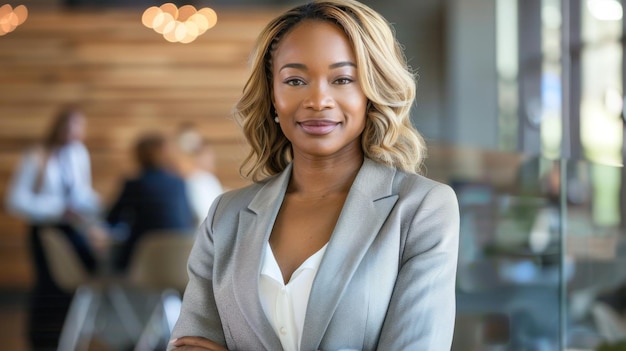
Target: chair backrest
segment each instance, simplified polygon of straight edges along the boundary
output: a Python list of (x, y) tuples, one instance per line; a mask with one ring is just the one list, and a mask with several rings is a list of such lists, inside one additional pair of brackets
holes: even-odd
[(40, 236), (44, 252), (52, 278), (57, 285), (64, 291), (72, 292), (81, 285), (88, 281), (89, 275), (78, 255), (65, 235), (58, 229), (51, 227), (46, 227), (41, 229)]
[(144, 234), (138, 242), (130, 262), (128, 273), (128, 277), (131, 283), (137, 287), (144, 288), (163, 290), (172, 288), (182, 292), (185, 288), (188, 281), (187, 270), (187, 262), (195, 237), (192, 232), (180, 231), (157, 231)]

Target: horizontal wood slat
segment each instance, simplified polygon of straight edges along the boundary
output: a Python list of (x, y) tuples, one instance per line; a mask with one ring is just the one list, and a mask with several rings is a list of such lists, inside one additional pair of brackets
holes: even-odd
[(85, 67), (78, 69), (68, 69), (52, 71), (37, 71), (24, 64), (17, 66), (6, 65), (0, 73), (0, 79), (7, 89), (14, 84), (27, 85), (21, 82), (31, 82), (37, 85), (44, 84), (54, 84), (55, 82), (80, 83), (84, 81), (90, 81), (97, 82), (97, 88), (159, 88), (171, 90), (180, 88), (185, 89), (202, 89), (208, 93), (212, 89), (217, 91), (225, 89), (229, 92), (241, 92), (242, 84), (248, 76), (248, 72), (240, 67), (200, 67), (188, 66), (138, 65), (124, 65)]

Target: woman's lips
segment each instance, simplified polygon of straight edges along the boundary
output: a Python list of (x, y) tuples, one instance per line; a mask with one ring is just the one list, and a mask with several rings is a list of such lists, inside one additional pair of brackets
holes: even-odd
[(309, 121), (304, 121), (298, 123), (305, 133), (315, 135), (324, 135), (329, 133), (333, 131), (339, 124), (338, 122), (323, 120), (311, 120)]

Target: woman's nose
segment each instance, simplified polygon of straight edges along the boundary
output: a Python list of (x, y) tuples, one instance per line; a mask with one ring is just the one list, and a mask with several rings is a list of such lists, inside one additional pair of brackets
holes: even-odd
[(304, 102), (304, 107), (312, 109), (318, 111), (335, 107), (335, 102), (334, 97), (330, 94), (329, 87), (325, 84), (311, 84), (306, 98)]

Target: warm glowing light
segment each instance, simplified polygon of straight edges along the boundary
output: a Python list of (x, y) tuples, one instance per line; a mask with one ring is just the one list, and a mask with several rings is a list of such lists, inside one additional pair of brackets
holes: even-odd
[(191, 16), (197, 13), (197, 11), (195, 7), (191, 5), (185, 5), (178, 9), (178, 16), (177, 20), (184, 22), (188, 20)]
[(193, 41), (197, 38), (199, 34), (198, 27), (195, 23), (191, 21), (187, 21), (183, 23), (186, 28), (186, 35), (182, 40), (181, 38), (180, 42), (185, 44)]
[(11, 5), (7, 4), (0, 6), (0, 20), (1, 20), (7, 15), (12, 12), (13, 12)]
[(148, 26), (151, 28), (155, 30), (156, 32), (156, 28), (164, 24), (166, 14), (162, 12), (160, 12), (156, 14), (152, 21), (152, 23)]
[(197, 12), (201, 14), (207, 19), (208, 23), (208, 29), (209, 29), (215, 26), (217, 22), (217, 15), (215, 11), (213, 9), (209, 8), (203, 8)]
[(13, 11), (15, 15), (16, 15), (18, 19), (18, 23), (17, 24), (18, 26), (24, 23), (26, 20), (28, 16), (28, 10), (26, 6), (24, 5), (18, 5)]
[(155, 18), (158, 14), (162, 13), (162, 11), (159, 7), (153, 6), (145, 10), (142, 16), (142, 21), (143, 25), (149, 28), (153, 28), (153, 23), (154, 25)]
[(5, 21), (0, 21), (0, 33), (2, 33), (2, 35), (7, 34), (11, 32), (16, 28), (12, 26), (9, 23)]
[(619, 1), (615, 0), (587, 0), (587, 7), (590, 13), (597, 19), (603, 21), (617, 21), (622, 19), (623, 15), (623, 10), (622, 6)]
[(171, 24), (170, 23), (175, 21), (175, 20), (170, 13), (164, 12), (157, 15), (153, 23), (153, 28), (156, 32), (160, 34), (164, 34), (166, 27)]
[(142, 22), (144, 26), (151, 28), (156, 32), (163, 35), (166, 40), (170, 42), (190, 43), (194, 41), (198, 36), (203, 34), (209, 29), (216, 25), (217, 21), (217, 14), (213, 9), (205, 8), (198, 10), (193, 5), (185, 5), (178, 9), (173, 3), (166, 3), (158, 7), (154, 6), (146, 9), (142, 15)]
[(167, 23), (163, 29), (163, 33), (162, 33), (164, 36), (169, 35), (174, 35), (176, 28), (177, 24), (178, 26), (178, 21), (174, 20), (172, 20)]
[(204, 15), (197, 13), (196, 13), (189, 18), (188, 22), (193, 22), (197, 25), (198, 31), (198, 35), (204, 34), (209, 28), (209, 23), (207, 19)]
[(161, 4), (160, 9), (163, 11), (161, 12), (167, 13), (171, 15), (173, 19), (177, 19), (178, 17), (178, 9), (175, 4), (171, 3), (166, 3), (162, 5)]
[(187, 29), (183, 22), (178, 22), (176, 26), (175, 33), (175, 35), (176, 41), (180, 41), (179, 42), (184, 39), (187, 35)]
[(22, 5), (17, 6), (14, 10), (8, 3), (4, 5), (0, 6), (0, 36), (5, 35), (13, 31), (27, 19), (28, 13), (26, 6)]
[(7, 15), (7, 22), (14, 28), (16, 28), (18, 24), (19, 20), (18, 16), (14, 13), (16, 12), (12, 12)]
[(170, 42), (174, 43), (178, 41), (176, 38), (176, 30), (178, 23), (178, 21), (171, 21), (168, 25), (166, 29), (166, 31), (164, 31), (163, 36), (168, 42)]
[(10, 24), (9, 19), (9, 15), (13, 13), (12, 7), (8, 4), (6, 4), (0, 7), (0, 36), (7, 34), (14, 30), (14, 27)]

